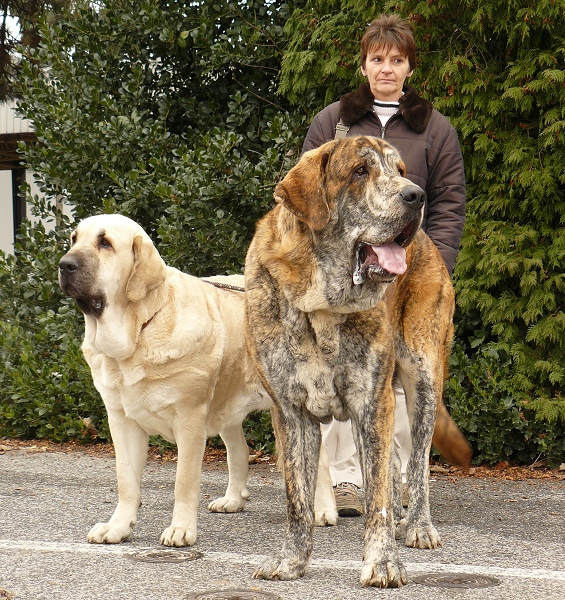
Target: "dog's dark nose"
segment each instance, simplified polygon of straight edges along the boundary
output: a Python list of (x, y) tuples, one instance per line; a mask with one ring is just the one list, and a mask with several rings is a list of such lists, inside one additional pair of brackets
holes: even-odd
[(402, 198), (403, 202), (411, 206), (419, 204), (423, 204), (425, 200), (425, 193), (419, 186), (415, 185), (407, 185), (404, 189), (400, 191), (400, 197)]
[(78, 261), (73, 258), (67, 257), (63, 257), (59, 263), (59, 269), (62, 274), (70, 274), (76, 271), (79, 267)]

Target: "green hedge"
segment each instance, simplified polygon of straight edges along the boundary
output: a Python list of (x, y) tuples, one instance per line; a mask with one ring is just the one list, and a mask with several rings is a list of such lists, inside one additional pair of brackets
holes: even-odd
[(516, 400), (519, 396), (509, 385), (513, 364), (508, 356), (493, 349), (481, 349), (470, 357), (464, 351), (461, 345), (456, 341), (452, 351), (450, 367), (451, 374), (446, 383), (445, 396), (446, 403), (453, 418), (466, 436), (474, 451), (474, 463), (479, 464), (493, 464), (503, 461), (524, 465), (532, 464), (540, 459), (546, 459), (551, 466), (560, 465), (565, 455), (565, 429), (561, 420), (551, 424), (536, 417), (536, 412), (527, 403)]
[(18, 237), (15, 256), (0, 256), (0, 312), (3, 318), (0, 324), (0, 360), (3, 366), (0, 370), (0, 436), (14, 437), (26, 439), (37, 438), (64, 441), (88, 437), (83, 419), (91, 418), (95, 426), (99, 428), (101, 441), (109, 439), (108, 428), (98, 393), (93, 386), (91, 376), (80, 349), (84, 328), (82, 315), (70, 299), (62, 297), (57, 281), (57, 264), (62, 254), (64, 229), (48, 234), (41, 224), (34, 226), (26, 224)]

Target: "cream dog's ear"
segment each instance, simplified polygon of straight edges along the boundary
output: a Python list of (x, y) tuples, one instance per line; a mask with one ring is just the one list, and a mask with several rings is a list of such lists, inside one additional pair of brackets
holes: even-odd
[(126, 295), (130, 301), (135, 302), (142, 300), (149, 292), (155, 289), (165, 281), (166, 273), (166, 265), (153, 245), (150, 239), (138, 235), (134, 237), (132, 249), (134, 256), (134, 262), (132, 272), (126, 286)]
[(274, 196), (276, 201), (281, 204), (314, 231), (319, 230), (326, 226), (330, 218), (330, 211), (326, 200), (325, 179), (325, 169), (330, 153), (328, 149), (324, 147), (307, 152), (303, 155), (296, 166), (292, 168), (280, 183), (276, 186)]

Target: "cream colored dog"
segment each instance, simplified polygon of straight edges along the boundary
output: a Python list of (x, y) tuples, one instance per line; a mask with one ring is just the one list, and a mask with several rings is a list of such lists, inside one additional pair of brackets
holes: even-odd
[[(249, 493), (246, 487), (249, 454), (241, 423), (250, 411), (271, 408), (271, 400), (261, 385), (246, 351), (244, 335), (244, 293), (215, 285), (166, 266), (149, 237), (139, 225), (124, 216), (114, 214), (96, 216), (83, 220), (71, 236), (71, 249), (59, 262), (59, 282), (64, 293), (76, 299), (85, 319), (85, 336), (82, 349), (106, 408), (116, 456), (119, 501), (109, 522), (96, 524), (88, 533), (88, 541), (95, 543), (117, 543), (127, 539), (135, 526), (141, 495), (141, 478), (146, 459), (149, 435), (160, 435), (178, 446), (178, 461), (175, 489), (175, 503), (171, 525), (162, 534), (161, 543), (167, 546), (194, 545), (197, 535), (197, 515), (202, 461), (207, 436), (220, 434), (225, 443), (228, 455), (229, 481), (225, 496), (210, 503), (209, 510), (216, 512), (237, 512), (243, 510)], [(337, 516), (327, 464), (321, 469), (323, 490), (317, 495), (316, 520), (318, 525), (335, 524)], [(214, 282), (243, 287), (243, 276), (211, 277)]]

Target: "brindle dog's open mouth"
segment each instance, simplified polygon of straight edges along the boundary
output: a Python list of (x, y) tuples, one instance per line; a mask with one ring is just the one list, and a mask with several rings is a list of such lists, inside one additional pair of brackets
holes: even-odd
[(353, 283), (360, 286), (368, 277), (381, 282), (392, 282), (396, 276), (404, 273), (407, 269), (405, 248), (416, 234), (419, 223), (419, 219), (410, 222), (397, 237), (381, 245), (375, 245), (361, 241), (355, 248), (355, 267), (353, 275)]

